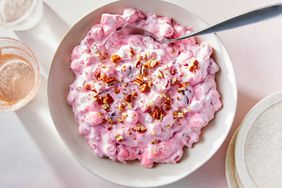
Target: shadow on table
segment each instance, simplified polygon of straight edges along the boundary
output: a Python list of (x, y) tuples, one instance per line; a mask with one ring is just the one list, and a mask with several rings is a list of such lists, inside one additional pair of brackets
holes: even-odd
[(16, 114), (23, 124), (25, 128), (33, 140), (36, 144), (43, 157), (50, 166), (53, 172), (57, 178), (57, 181), (66, 188), (75, 188), (80, 187), (91, 188), (95, 185), (100, 185), (104, 184), (111, 185), (96, 177), (83, 168), (72, 156), (63, 143), (55, 129), (48, 109), (47, 88), (47, 84), (45, 79), (43, 77), (41, 87), (39, 92), (35, 99), (31, 101), (28, 105), (17, 111), (16, 110)]
[(69, 27), (48, 5), (44, 4), (43, 9), (43, 16), (41, 22), (34, 28), (30, 30), (23, 31), (19, 31), (15, 32), (19, 39), (29, 46), (33, 50), (35, 54), (38, 58), (41, 70), (41, 72), (45, 78), (47, 78), (52, 59), (56, 49), (66, 33), (68, 31)]
[[(69, 27), (51, 8), (44, 4), (44, 14), (41, 23), (33, 29), (25, 31), (17, 31), (16, 34), (19, 38), (22, 41), (32, 49), (38, 58), (38, 59), (42, 75), (42, 81), (40, 90), (37, 96), (26, 106), (16, 112), (16, 114), (23, 124), (31, 137), (38, 147), (43, 156), (53, 171), (58, 182), (66, 188), (89, 187), (89, 188), (97, 185), (105, 183), (100, 179), (94, 176), (82, 167), (74, 159), (66, 148), (55, 129), (48, 109), (47, 86), (47, 81), (46, 81), (53, 56), (60, 42), (67, 31), (68, 31)], [(42, 185), (42, 187), (48, 187), (48, 185)]]

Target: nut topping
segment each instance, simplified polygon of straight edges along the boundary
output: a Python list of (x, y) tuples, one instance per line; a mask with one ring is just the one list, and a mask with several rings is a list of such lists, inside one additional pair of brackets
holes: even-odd
[(116, 81), (116, 79), (114, 78), (106, 78), (105, 81), (105, 83), (109, 86), (113, 85)]
[(156, 139), (152, 141), (151, 144), (156, 145), (154, 144), (159, 144), (160, 142), (161, 141)]
[(160, 62), (153, 59), (151, 59), (145, 63), (144, 66), (147, 68), (151, 69), (159, 65), (160, 63)]
[(91, 84), (87, 83), (84, 85), (84, 89), (87, 90), (91, 90), (92, 88)]
[(140, 87), (139, 90), (140, 88), (140, 92), (144, 93), (149, 91), (150, 89), (147, 83), (143, 83)]
[(162, 108), (156, 107), (151, 111), (151, 114), (152, 118), (158, 120), (163, 120), (161, 119), (165, 116), (165, 112)]
[(148, 86), (150, 89), (153, 85), (152, 81), (148, 81)]
[(140, 74), (144, 76), (148, 76), (148, 72), (146, 67), (145, 66), (141, 64), (140, 70)]
[(124, 110), (126, 106), (126, 104), (125, 103), (121, 103), (118, 107), (119, 110)]
[(135, 127), (134, 126), (133, 130), (138, 132), (139, 133), (144, 133), (148, 130), (147, 129), (144, 125), (139, 125)]
[(195, 59), (193, 59), (190, 66), (189, 65), (189, 70), (193, 73), (195, 73), (199, 68), (199, 62)]
[(177, 80), (174, 76), (171, 80), (171, 85), (174, 85), (177, 81)]
[(157, 76), (159, 78), (164, 78), (164, 74), (161, 70), (157, 71), (159, 72)]
[(183, 118), (184, 117), (184, 113), (179, 111), (175, 111), (177, 112), (173, 112), (173, 115), (174, 119)]
[(107, 111), (109, 110), (110, 106), (110, 105), (106, 103), (107, 104), (104, 104), (100, 107), (103, 107), (101, 108)]
[(141, 60), (137, 60), (136, 64), (135, 65), (136, 69), (137, 68), (141, 65)]
[(124, 100), (127, 102), (131, 103), (133, 99), (133, 96), (130, 94), (126, 96)]
[(123, 140), (123, 136), (121, 134), (117, 134), (115, 137), (116, 141), (118, 142), (122, 142)]
[(143, 85), (141, 84), (145, 81), (144, 80), (142, 75), (138, 75), (133, 82), (134, 83), (138, 85)]
[(111, 61), (114, 63), (119, 63), (122, 59), (119, 55), (115, 54), (111, 55)]
[(164, 104), (164, 109), (166, 110), (170, 110), (171, 108), (171, 99), (169, 97), (165, 97)]
[(180, 83), (178, 86), (178, 87), (177, 91), (180, 92), (186, 90), (186, 86), (187, 87), (191, 84), (187, 83)]
[(103, 98), (100, 96), (98, 95), (94, 97), (94, 101), (98, 101), (96, 102), (100, 105), (103, 105)]
[(110, 104), (114, 102), (114, 101), (111, 95), (109, 94), (107, 94), (106, 97), (103, 98), (103, 103), (106, 104)]
[(133, 48), (131, 47), (130, 46), (129, 52), (129, 56), (132, 57), (136, 55), (136, 54)]
[(97, 51), (94, 55), (101, 60), (104, 60), (108, 58), (108, 53), (104, 51), (98, 50), (100, 51)]
[(114, 90), (115, 94), (119, 94), (120, 93), (120, 89), (119, 88), (115, 88)]
[(138, 94), (135, 90), (133, 93), (132, 91), (132, 96), (137, 97), (138, 95)]

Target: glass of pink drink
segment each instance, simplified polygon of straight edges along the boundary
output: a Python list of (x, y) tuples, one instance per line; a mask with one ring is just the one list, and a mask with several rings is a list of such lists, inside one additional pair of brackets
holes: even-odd
[(40, 83), (40, 75), (38, 63), (36, 58), (30, 49), (17, 40), (9, 38), (0, 38), (0, 111), (13, 111), (18, 109), (22, 107), (34, 98), (37, 93), (39, 89)]

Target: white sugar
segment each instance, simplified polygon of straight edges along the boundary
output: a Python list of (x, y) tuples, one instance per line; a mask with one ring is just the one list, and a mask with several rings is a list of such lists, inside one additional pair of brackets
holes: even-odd
[(282, 101), (271, 106), (261, 113), (253, 123), (252, 127), (251, 127), (246, 140), (245, 151), (245, 156), (248, 172), (252, 178), (257, 187), (277, 187), (282, 188), (282, 115)]
[[(1, 15), (4, 22), (12, 22), (17, 20), (26, 14), (26, 13), (31, 7), (33, 0), (3, 0), (1, 3)], [(0, 22), (2, 22), (1, 18), (0, 17)]]

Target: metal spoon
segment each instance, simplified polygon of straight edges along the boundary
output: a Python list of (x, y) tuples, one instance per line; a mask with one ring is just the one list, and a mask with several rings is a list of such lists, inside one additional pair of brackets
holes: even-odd
[(269, 6), (251, 11), (235, 17), (226, 20), (217, 24), (213, 25), (192, 33), (176, 38), (169, 39), (164, 37), (161, 38), (148, 31), (144, 29), (129, 25), (127, 25), (119, 29), (118, 29), (116, 33), (126, 34), (137, 35), (149, 36), (153, 38), (155, 40), (160, 43), (169, 43), (184, 39), (195, 36), (213, 33), (230, 29), (250, 24), (258, 22), (272, 18), (278, 16), (282, 14), (282, 3), (281, 3), (270, 6)]

